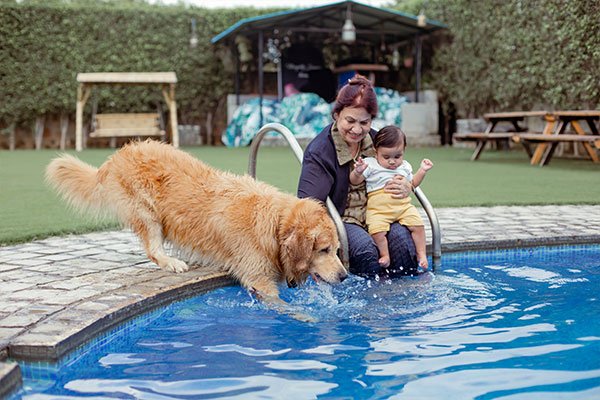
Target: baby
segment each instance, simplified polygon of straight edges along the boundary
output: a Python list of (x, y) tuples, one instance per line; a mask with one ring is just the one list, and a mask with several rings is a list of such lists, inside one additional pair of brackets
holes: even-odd
[(352, 184), (358, 184), (365, 180), (368, 197), (366, 219), (369, 233), (373, 238), (378, 248), (380, 255), (379, 263), (384, 267), (390, 266), (390, 259), (387, 239), (386, 235), (390, 228), (390, 224), (396, 221), (405, 226), (410, 230), (416, 248), (418, 265), (425, 270), (429, 267), (426, 252), (426, 241), (424, 223), (416, 207), (410, 203), (410, 197), (402, 199), (395, 199), (383, 190), (385, 183), (395, 175), (400, 174), (410, 181), (414, 187), (420, 186), (428, 170), (433, 167), (433, 163), (428, 159), (423, 159), (417, 172), (413, 175), (411, 165), (403, 158), (406, 145), (406, 136), (397, 126), (386, 126), (380, 130), (374, 139), (376, 157), (359, 158), (350, 174), (350, 180)]

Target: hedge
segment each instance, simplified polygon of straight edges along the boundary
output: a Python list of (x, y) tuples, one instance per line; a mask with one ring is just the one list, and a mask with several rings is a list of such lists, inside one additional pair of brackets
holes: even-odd
[(440, 91), (444, 98), (455, 103), (466, 116), (478, 116), (485, 112), (492, 111), (539, 108), (570, 109), (598, 108), (600, 102), (600, 0), (479, 0), (404, 0), (396, 2), (396, 7), (417, 14), (422, 8), (428, 17), (442, 21), (448, 26), (446, 43), (439, 47), (433, 60), (434, 70), (426, 79), (434, 87)]
[[(175, 71), (178, 78), (176, 95), (181, 122), (201, 120), (219, 104), (227, 93), (233, 90), (232, 72), (226, 69), (210, 43), (212, 37), (240, 19), (265, 12), (250, 8), (212, 10), (179, 6), (151, 6), (138, 2), (118, 6), (119, 2), (56, 2), (50, 5), (40, 5), (35, 2), (0, 4), (0, 121), (4, 124), (30, 122), (40, 115), (65, 113), (74, 114), (77, 87), (76, 76), (78, 72), (159, 71)], [(140, 111), (155, 110), (157, 102), (162, 101), (161, 90), (138, 87), (133, 89), (105, 89), (93, 95), (100, 111)], [(197, 21), (198, 46), (190, 48), (191, 18)]]
[[(211, 45), (210, 39), (240, 19), (272, 11), (252, 8), (208, 9), (193, 7), (148, 5), (142, 0), (118, 1), (114, 0), (96, 1), (76, 0), (14, 1), (0, 0), (0, 128), (13, 123), (24, 125), (41, 115), (75, 114), (76, 73), (107, 71), (175, 71), (178, 77), (177, 96), (180, 123), (198, 123), (224, 103), (225, 94), (233, 91), (233, 68), (231, 59)], [(436, 48), (431, 71), (425, 71), (424, 86), (437, 89), (445, 101), (453, 101), (466, 116), (477, 116), (487, 111), (549, 107), (557, 109), (596, 108), (600, 102), (600, 2), (596, 0), (480, 0), (396, 0), (396, 8), (416, 15), (424, 7), (427, 16), (447, 24), (446, 40)], [(140, 87), (133, 90), (107, 89), (94, 94), (100, 111), (152, 111), (162, 99), (159, 91)], [(197, 21), (198, 44), (196, 48), (189, 47), (191, 18)]]

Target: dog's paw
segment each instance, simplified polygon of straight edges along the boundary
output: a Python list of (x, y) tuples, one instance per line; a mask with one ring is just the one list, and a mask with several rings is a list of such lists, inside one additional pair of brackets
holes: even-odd
[(165, 264), (163, 268), (164, 269), (171, 272), (180, 273), (185, 272), (189, 270), (189, 266), (184, 262), (180, 260), (174, 258), (170, 258)]
[(297, 312), (290, 314), (292, 318), (293, 318), (301, 322), (310, 323), (315, 323), (319, 322), (319, 319), (313, 316), (304, 313), (298, 312)]

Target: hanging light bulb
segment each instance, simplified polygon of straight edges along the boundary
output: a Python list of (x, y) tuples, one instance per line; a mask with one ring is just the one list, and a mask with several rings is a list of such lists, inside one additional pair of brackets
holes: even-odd
[(196, 31), (196, 20), (197, 19), (193, 18), (191, 20), (191, 29), (190, 46), (191, 48), (195, 48), (197, 46), (198, 42), (198, 37)]
[(343, 26), (342, 31), (342, 35), (341, 37), (343, 42), (348, 43), (354, 43), (356, 39), (356, 29), (352, 21), (351, 17), (351, 13), (350, 4), (348, 4), (346, 15), (346, 19)]
[(400, 64), (400, 54), (397, 48), (396, 47), (393, 51), (392, 56), (392, 64), (394, 68), (394, 69), (398, 69), (398, 68)]
[(425, 27), (427, 24), (427, 20), (423, 9), (422, 8), (417, 18), (417, 26), (421, 27)]

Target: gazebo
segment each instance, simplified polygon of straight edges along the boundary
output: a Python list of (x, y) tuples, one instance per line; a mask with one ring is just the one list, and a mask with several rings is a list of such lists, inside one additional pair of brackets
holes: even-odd
[[(389, 51), (397, 51), (398, 46), (414, 40), (415, 101), (419, 102), (419, 94), (421, 82), (421, 59), (422, 37), (436, 31), (447, 28), (444, 24), (426, 18), (423, 14), (416, 16), (388, 9), (379, 8), (348, 0), (321, 6), (273, 13), (241, 20), (211, 39), (213, 44), (220, 44), (234, 48), (240, 44), (240, 38), (249, 42), (257, 49), (257, 54), (271, 54), (278, 64), (278, 92), (280, 99), (283, 90), (281, 58), (277, 59), (277, 50), (272, 44), (287, 42), (295, 35), (302, 34), (307, 40), (320, 47), (326, 39), (339, 38), (339, 44), (349, 46), (366, 46), (372, 49), (372, 60), (356, 64), (350, 64), (337, 68), (333, 72), (338, 74), (357, 69), (371, 74), (377, 71), (387, 71), (388, 66), (376, 60), (376, 53), (382, 49)], [(264, 75), (265, 57), (256, 57), (258, 76), (258, 89), (261, 105), (264, 94)], [(239, 105), (240, 77), (240, 51), (233, 51), (236, 66), (235, 89)]]

